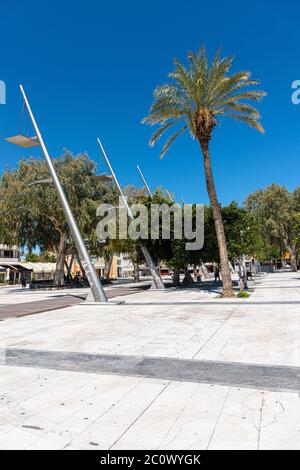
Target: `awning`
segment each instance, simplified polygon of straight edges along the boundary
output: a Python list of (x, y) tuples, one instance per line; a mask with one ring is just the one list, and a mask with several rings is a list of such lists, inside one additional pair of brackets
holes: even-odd
[(34, 263), (29, 262), (27, 263), (20, 263), (24, 268), (32, 271), (36, 274), (43, 273), (51, 273), (55, 271), (56, 269), (56, 263), (50, 263), (44, 262), (46, 263), (38, 262), (32, 262)]
[(7, 268), (6, 268), (2, 266), (0, 266), (0, 273), (6, 273), (7, 272)]
[(32, 269), (29, 263), (19, 263), (19, 268), (25, 269), (31, 271), (32, 271)]
[(6, 262), (1, 262), (1, 266), (7, 270), (8, 268), (14, 270), (14, 271), (18, 271), (18, 266), (19, 268), (20, 263), (16, 263), (10, 264)]
[(30, 271), (34, 273), (51, 273), (55, 271), (56, 267), (56, 263), (46, 263), (48, 262), (43, 263), (33, 262), (34, 263), (29, 262), (25, 262), (23, 263), (19, 262), (10, 264), (11, 263), (3, 262), (2, 261), (1, 266), (5, 269), (12, 269), (16, 271), (20, 271), (25, 270)]

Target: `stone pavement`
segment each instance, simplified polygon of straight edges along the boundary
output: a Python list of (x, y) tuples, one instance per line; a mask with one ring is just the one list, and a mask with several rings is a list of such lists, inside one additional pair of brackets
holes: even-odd
[[(0, 302), (0, 321), (6, 319), (36, 314), (59, 309), (82, 303), (88, 295), (89, 289), (67, 289), (54, 291), (48, 290), (35, 291), (23, 290), (17, 287), (9, 288), (4, 288), (0, 297), (2, 304)], [(106, 294), (108, 299), (112, 299), (119, 296), (126, 296), (138, 292), (141, 287), (131, 286), (116, 286), (105, 288)]]
[(2, 352), (0, 371), (0, 449), (130, 449), (300, 449), (300, 400), (299, 396), (300, 364), (300, 273), (276, 273), (261, 278), (249, 299), (221, 300), (210, 292), (201, 292), (197, 289), (160, 292), (150, 291), (137, 293), (126, 297), (126, 305), (95, 306), (78, 305), (58, 310), (0, 322), (0, 345)]

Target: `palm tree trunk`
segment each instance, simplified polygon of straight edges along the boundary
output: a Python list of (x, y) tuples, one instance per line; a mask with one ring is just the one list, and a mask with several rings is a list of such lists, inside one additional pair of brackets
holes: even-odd
[(211, 165), (210, 158), (208, 140), (199, 141), (203, 155), (207, 190), (213, 212), (214, 219), (217, 238), (220, 258), (221, 266), (221, 271), (223, 287), (223, 297), (229, 297), (234, 296), (232, 285), (231, 273), (230, 272), (226, 240), (220, 206), (217, 197)]

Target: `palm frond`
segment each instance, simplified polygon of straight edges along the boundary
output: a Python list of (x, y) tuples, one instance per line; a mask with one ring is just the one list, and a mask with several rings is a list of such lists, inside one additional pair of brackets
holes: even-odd
[(260, 114), (257, 110), (257, 109), (250, 105), (246, 103), (232, 102), (233, 103), (229, 103), (225, 106), (220, 106), (219, 111), (218, 109), (215, 113), (216, 115), (220, 114), (224, 114), (224, 112), (232, 111), (236, 112), (243, 113), (246, 115), (249, 115), (257, 120), (260, 116)]
[(164, 145), (160, 153), (160, 158), (163, 158), (166, 153), (170, 147), (173, 142), (175, 141), (178, 136), (186, 130), (188, 126), (186, 125), (184, 126), (173, 134), (167, 141)]
[(185, 111), (181, 111), (173, 108), (164, 108), (164, 109), (148, 115), (147, 117), (143, 118), (142, 123), (144, 123), (152, 125), (159, 124), (163, 124), (169, 119), (179, 119), (187, 117)]
[(170, 137), (162, 149), (161, 156), (163, 156), (180, 133), (189, 128), (190, 134), (200, 140), (209, 138), (217, 122), (216, 117), (229, 117), (244, 122), (263, 133), (264, 129), (259, 121), (260, 117), (259, 111), (250, 102), (258, 102), (265, 96), (265, 92), (250, 88), (259, 85), (259, 80), (252, 79), (250, 71), (241, 71), (230, 74), (230, 70), (233, 60), (233, 55), (221, 59), (221, 53), (219, 49), (209, 64), (205, 48), (201, 47), (198, 52), (188, 52), (188, 64), (186, 65), (177, 60), (174, 61), (175, 67), (173, 72), (169, 74), (170, 82), (159, 86), (154, 90), (153, 101), (149, 114), (142, 122), (152, 125), (160, 125), (149, 141), (152, 146), (172, 125), (179, 124), (184, 126)]
[(155, 143), (163, 134), (167, 129), (176, 123), (176, 121), (174, 120), (172, 120), (158, 128), (153, 134), (149, 142), (152, 147)]
[(239, 114), (229, 114), (225, 116), (233, 119), (241, 121), (246, 123), (257, 130), (262, 133), (265, 133), (265, 130), (261, 123), (257, 120), (248, 116)]

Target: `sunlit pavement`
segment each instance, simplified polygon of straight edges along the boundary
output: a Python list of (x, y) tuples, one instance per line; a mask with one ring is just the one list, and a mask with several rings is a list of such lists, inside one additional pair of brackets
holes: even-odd
[[(261, 277), (249, 299), (221, 300), (215, 292), (195, 289), (168, 290), (164, 292), (143, 291), (118, 299), (127, 301), (125, 305), (92, 306), (83, 304), (20, 318), (11, 318), (0, 322), (0, 345), (3, 351), (0, 380), (0, 449), (225, 449), (300, 449), (300, 402), (298, 385), (300, 381), (300, 273), (277, 273)], [(0, 304), (6, 304), (8, 293), (0, 290)], [(15, 297), (21, 304), (25, 297), (32, 294), (19, 292)]]

